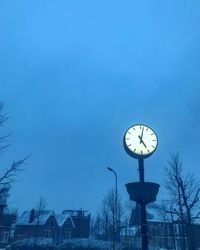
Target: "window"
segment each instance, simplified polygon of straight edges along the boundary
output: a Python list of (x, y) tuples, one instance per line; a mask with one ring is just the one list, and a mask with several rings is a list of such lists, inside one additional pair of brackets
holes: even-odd
[(51, 230), (45, 230), (44, 233), (44, 237), (47, 238), (51, 238)]
[(175, 232), (178, 237), (180, 234), (180, 229), (179, 224), (176, 224), (175, 227)]
[(66, 225), (66, 229), (70, 229), (70, 224), (71, 224), (69, 220), (67, 220)]
[(66, 231), (65, 236), (66, 239), (70, 239), (71, 237), (71, 232), (70, 231)]
[(50, 226), (53, 227), (54, 227), (54, 218), (50, 218)]
[(9, 232), (7, 231), (3, 231), (2, 233), (1, 242), (3, 243), (7, 243), (9, 238)]

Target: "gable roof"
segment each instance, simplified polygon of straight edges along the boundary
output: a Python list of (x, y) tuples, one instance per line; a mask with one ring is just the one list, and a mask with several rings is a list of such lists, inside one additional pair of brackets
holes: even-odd
[(17, 219), (16, 224), (17, 225), (44, 225), (46, 223), (50, 216), (55, 215), (54, 211), (52, 210), (41, 210), (39, 213), (39, 219), (38, 216), (38, 211), (35, 211), (35, 215), (33, 220), (30, 224), (29, 220), (30, 222), (31, 211), (24, 211), (21, 216)]
[(63, 225), (66, 221), (67, 219), (71, 219), (70, 220), (72, 224), (73, 228), (75, 228), (75, 225), (71, 215), (69, 214), (71, 213), (64, 213), (58, 214), (58, 212), (55, 216), (58, 224), (59, 226), (63, 226)]

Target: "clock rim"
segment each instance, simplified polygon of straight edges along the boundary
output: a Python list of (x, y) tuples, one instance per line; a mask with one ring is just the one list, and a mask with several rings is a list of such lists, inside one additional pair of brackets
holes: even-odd
[[(158, 137), (154, 130), (149, 126), (142, 124), (135, 124), (131, 126), (126, 130), (126, 131), (123, 138), (123, 145), (125, 150), (128, 155), (136, 159), (145, 159), (151, 156), (156, 150), (158, 146)], [(157, 140), (157, 143), (155, 148), (151, 153), (144, 155), (138, 154), (131, 151), (127, 145), (125, 138), (125, 137), (127, 133), (130, 128), (134, 127), (135, 126), (141, 126), (151, 129), (155, 135)]]

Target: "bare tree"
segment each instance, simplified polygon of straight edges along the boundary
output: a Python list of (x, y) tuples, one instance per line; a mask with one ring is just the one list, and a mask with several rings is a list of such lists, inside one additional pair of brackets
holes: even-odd
[[(8, 146), (9, 144), (7, 143), (7, 139), (9, 135), (8, 134), (6, 135), (1, 135), (0, 138), (0, 154), (4, 152), (4, 151)], [(5, 122), (8, 120), (8, 116), (7, 116), (4, 114), (3, 109), (4, 107), (3, 102), (0, 102), (0, 127), (4, 126)]]
[(0, 178), (0, 184), (10, 184), (14, 181), (16, 177), (19, 172), (23, 171), (24, 167), (24, 165), (26, 161), (29, 157), (30, 156), (25, 157), (24, 159), (15, 161), (5, 170), (3, 174)]
[[(1, 212), (2, 214), (4, 209), (7, 205), (7, 199), (9, 196), (9, 191), (11, 187), (11, 184), (15, 181), (18, 174), (24, 169), (24, 165), (29, 157), (29, 156), (26, 157), (20, 160), (14, 161), (6, 168), (1, 169), (0, 176), (0, 200), (1, 208)], [(0, 125), (1, 129), (0, 134), (0, 155), (2, 155), (7, 149), (9, 145), (8, 138), (11, 135), (5, 133), (4, 126), (9, 118), (4, 112), (4, 107), (3, 102), (0, 102)]]
[[(121, 200), (119, 193), (117, 195), (117, 199), (115, 202), (115, 191), (116, 190), (112, 189), (108, 191), (102, 202), (102, 205), (100, 211), (97, 216), (95, 222), (96, 228), (99, 234), (106, 240), (111, 240), (113, 237), (114, 230), (116, 230), (115, 233), (119, 236), (120, 231), (122, 224), (123, 208)], [(117, 220), (116, 218), (117, 225), (115, 225), (115, 204), (117, 204), (116, 214)]]
[(35, 211), (34, 209), (30, 212), (32, 213), (34, 218), (32, 219), (36, 221), (36, 227), (34, 241), (34, 246), (38, 245), (37, 244), (37, 239), (40, 235), (40, 225), (42, 218), (43, 210), (45, 210), (47, 206), (47, 204), (46, 199), (45, 199), (42, 197), (40, 197), (39, 202), (38, 201)]
[(5, 183), (4, 185), (0, 185), (0, 204), (4, 207), (6, 205), (7, 199), (9, 196), (10, 185), (8, 184), (6, 185)]
[[(10, 166), (6, 168), (0, 177), (0, 184), (11, 184), (14, 180), (19, 172), (21, 172), (24, 168), (24, 164), (29, 157), (29, 156), (26, 157), (20, 160), (14, 161), (12, 162)], [(0, 135), (0, 154), (2, 154), (7, 149), (9, 145), (8, 140), (9, 134), (5, 134), (7, 135)], [(0, 102), (0, 127), (4, 126), (9, 117), (4, 113), (4, 107), (3, 102)]]
[[(168, 212), (176, 216), (176, 218), (180, 221), (182, 225), (183, 241), (183, 249), (187, 248), (191, 250), (195, 249), (193, 234), (192, 230), (193, 230), (192, 224), (195, 220), (199, 218), (200, 214), (199, 209), (200, 187), (193, 174), (190, 173), (186, 174), (183, 171), (182, 164), (179, 159), (179, 155), (178, 154), (172, 155), (167, 167), (166, 170), (165, 186), (168, 191), (171, 198), (171, 205), (172, 209)], [(185, 237), (186, 235), (187, 245), (184, 242)]]
[(101, 223), (102, 225), (101, 221), (101, 217), (99, 211), (94, 218), (91, 224), (91, 232), (93, 237), (98, 239), (101, 234), (103, 233), (102, 230)]
[(171, 211), (170, 206), (170, 201), (166, 200), (162, 200), (159, 202), (157, 202), (150, 204), (149, 203), (147, 208), (155, 215), (159, 218), (159, 220), (163, 222), (163, 223), (170, 222), (171, 220), (171, 214), (170, 216), (169, 211)]
[(39, 225), (41, 220), (42, 211), (46, 209), (47, 205), (46, 199), (45, 199), (42, 197), (40, 197), (39, 201), (36, 207), (36, 216), (37, 220), (36, 224)]

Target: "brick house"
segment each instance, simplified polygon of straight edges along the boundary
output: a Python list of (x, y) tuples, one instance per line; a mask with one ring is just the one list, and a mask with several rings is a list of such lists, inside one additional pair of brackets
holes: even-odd
[(4, 213), (4, 211), (5, 205), (1, 204), (0, 205), (0, 248), (3, 248), (8, 245), (8, 243), (12, 242), (14, 240), (13, 237), (14, 236), (13, 231), (13, 226), (16, 220), (16, 215), (7, 213)]
[(36, 238), (40, 238), (42, 237), (52, 239), (53, 243), (54, 242), (56, 234), (57, 222), (55, 216), (55, 214), (53, 210), (44, 210), (38, 211), (34, 209), (30, 210), (32, 211), (27, 211), (23, 212), (21, 216), (17, 219), (15, 227), (14, 240), (18, 240), (31, 237)]
[(13, 241), (13, 235), (14, 237), (13, 230), (13, 226), (16, 220), (16, 216), (15, 214), (11, 214), (7, 212), (5, 212), (5, 208), (7, 207), (7, 200), (8, 194), (10, 187), (8, 184), (0, 184), (0, 248), (4, 248), (8, 243)]
[(81, 209), (79, 210), (64, 210), (63, 213), (66, 214), (70, 214), (72, 220), (74, 225), (74, 230), (72, 236), (72, 238), (89, 238), (90, 234), (90, 226), (91, 214), (86, 211)]
[(66, 210), (61, 213), (56, 213), (52, 210), (42, 210), (39, 212), (33, 209), (30, 211), (25, 211), (17, 220), (15, 226), (14, 241), (26, 238), (47, 238), (52, 241), (53, 244), (58, 244), (63, 243), (64, 240), (71, 238), (89, 238), (90, 230), (90, 214), (86, 214), (86, 211), (80, 210)]
[(63, 213), (59, 214), (56, 214), (56, 219), (58, 224), (56, 237), (57, 241), (57, 243), (63, 243), (64, 240), (74, 238), (75, 226), (74, 222), (70, 214), (71, 213)]

